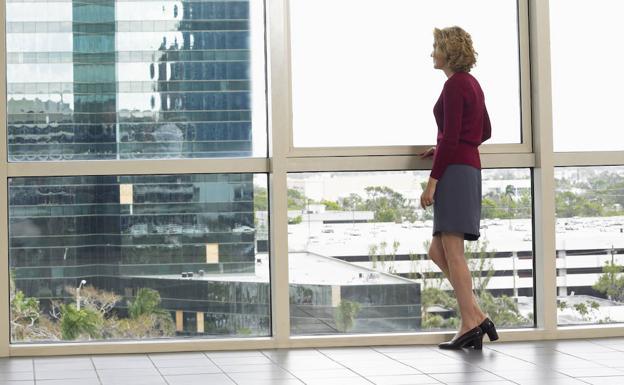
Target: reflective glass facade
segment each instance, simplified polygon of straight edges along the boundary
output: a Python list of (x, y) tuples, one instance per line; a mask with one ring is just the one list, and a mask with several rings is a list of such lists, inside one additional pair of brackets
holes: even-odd
[[(37, 323), (43, 333), (16, 322), (13, 328), (15, 342), (33, 340), (168, 337), (187, 335), (268, 335), (270, 324), (268, 255), (257, 256), (256, 242), (267, 235), (256, 232), (255, 227), (266, 228), (266, 224), (254, 215), (254, 185), (266, 191), (266, 176), (249, 174), (212, 174), (207, 175), (106, 176), (10, 178), (10, 266), (12, 277), (13, 318), (19, 318), (22, 298), (33, 298), (39, 302)], [(71, 339), (59, 330), (72, 314), (67, 305), (103, 312), (97, 333), (83, 333)], [(164, 317), (159, 324), (148, 327), (133, 316), (132, 305), (145, 290), (159, 293), (158, 313)], [(115, 295), (109, 309), (102, 309), (98, 303)], [(81, 286), (83, 295), (74, 290)], [(257, 199), (256, 205), (267, 204)]]
[[(256, 231), (254, 201), (266, 212), (266, 194), (254, 197), (254, 174), (183, 175), (10, 178), (10, 253), (13, 341), (150, 338), (189, 335), (268, 335), (270, 325), (266, 215), (260, 233)], [(247, 1), (97, 0), (7, 0), (7, 116), (8, 154), (10, 162), (235, 157), (254, 156), (252, 141), (252, 71), (261, 85), (265, 78), (252, 70), (252, 60), (263, 61), (264, 46), (251, 32), (253, 22), (262, 30), (257, 4)], [(89, 318), (89, 310), (101, 313), (94, 327), (85, 329), (67, 322)], [(265, 175), (259, 175), (258, 187), (267, 190)], [(256, 45), (256, 56), (252, 57), (251, 41)], [(257, 241), (265, 254), (257, 256)]]
[(76, 1), (9, 1), (7, 5), (7, 83), (9, 161), (230, 157), (243, 157), (252, 155), (252, 128), (250, 24), (250, 5), (248, 1), (145, 1), (86, 0)]

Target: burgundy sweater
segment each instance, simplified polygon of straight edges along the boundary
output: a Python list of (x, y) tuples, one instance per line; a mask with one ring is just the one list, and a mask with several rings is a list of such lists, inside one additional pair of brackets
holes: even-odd
[(432, 170), (430, 176), (439, 180), (449, 164), (465, 164), (480, 169), (481, 167), (478, 146), (491, 137), (491, 128), (490, 121), (484, 101), (484, 94), (477, 80), (470, 74), (466, 72), (457, 72), (446, 81), (441, 94), (433, 109), (438, 128), (437, 145), (434, 154)]

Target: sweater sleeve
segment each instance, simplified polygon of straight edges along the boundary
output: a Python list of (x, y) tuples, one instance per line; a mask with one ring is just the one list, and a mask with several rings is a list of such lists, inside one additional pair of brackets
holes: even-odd
[(487, 108), (484, 107), (483, 129), (482, 137), (481, 140), (481, 144), (487, 140), (491, 137), (491, 124), (488, 112), (487, 113)]
[(463, 97), (461, 89), (457, 83), (447, 81), (443, 91), (443, 103), (444, 113), (442, 139), (439, 142), (436, 148), (435, 153), (432, 170), (430, 176), (435, 179), (439, 180), (450, 163), (452, 157), (458, 146), (462, 122), (463, 106)]

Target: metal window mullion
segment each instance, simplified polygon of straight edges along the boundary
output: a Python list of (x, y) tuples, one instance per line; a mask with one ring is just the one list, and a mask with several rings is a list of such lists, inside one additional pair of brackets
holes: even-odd
[(597, 152), (591, 151), (585, 152), (558, 152), (554, 154), (554, 158), (555, 166), (569, 167), (570, 166), (617, 166), (624, 165), (624, 151), (601, 151)]
[[(348, 171), (413, 171), (418, 170), (429, 171), (431, 168), (431, 160), (424, 160), (417, 156), (412, 155), (410, 156), (368, 156), (346, 157), (313, 157), (289, 158), (286, 167), (288, 172), (325, 172)], [(535, 166), (535, 159), (534, 155), (530, 153), (524, 154), (515, 154), (481, 154), (481, 160), (482, 168), (530, 168)]]
[[(371, 146), (367, 147), (363, 146), (343, 147), (321, 147), (293, 148), (288, 154), (288, 158), (321, 157), (338, 157), (361, 156), (404, 156), (415, 155), (424, 151), (434, 143), (426, 145), (402, 146)], [(524, 153), (531, 153), (531, 142), (524, 142), (526, 143), (514, 144), (505, 143), (499, 144), (485, 144), (480, 147), (481, 154), (501, 154)], [(530, 120), (530, 108), (527, 112), (523, 112), (523, 120)], [(523, 133), (524, 140), (531, 140), (531, 133)], [(530, 132), (530, 124), (523, 123), (523, 130), (527, 127)], [(524, 117), (527, 113), (529, 117)], [(525, 102), (530, 104), (530, 101)]]
[(7, 167), (8, 177), (47, 176), (112, 175), (145, 175), (168, 174), (185, 174), (196, 173), (201, 174), (224, 173), (266, 173), (269, 169), (268, 159), (264, 158), (235, 158), (223, 159), (187, 159), (129, 160), (75, 161), (59, 162), (8, 163)]
[[(6, 86), (6, 61), (4, 57), (0, 61), (0, 72), (3, 76), (0, 82), (0, 245), (2, 245), (0, 257), (0, 357), (5, 357), (9, 355), (10, 332), (9, 277), (8, 242), (8, 216), (7, 175), (7, 151)], [(6, 53), (6, 6), (5, 1), (0, 1), (0, 52)]]
[(269, 184), (270, 249), (272, 331), (276, 347), (289, 347), (290, 333), (289, 272), (288, 249), (287, 160), (286, 155), (289, 151), (292, 122), (292, 111), (290, 79), (290, 44), (288, 6), (288, 0), (267, 0), (267, 12), (268, 78), (270, 95), (269, 106), (269, 156), (271, 162)]
[(535, 247), (534, 266), (535, 281), (534, 294), (536, 301), (536, 318), (537, 326), (548, 334), (557, 334), (556, 277), (555, 199), (552, 106), (549, 7), (548, 1), (531, 0), (529, 5), (530, 19), (530, 37), (532, 96), (532, 114), (534, 149), (536, 157), (536, 165), (534, 171), (534, 242)]
[(532, 117), (531, 100), (531, 71), (530, 48), (530, 27), (529, 0), (518, 0), (517, 6), (518, 8), (518, 31), (520, 82), (520, 94), (522, 145), (506, 145), (507, 148), (499, 148), (492, 144), (493, 152), (502, 152), (508, 148), (517, 148), (521, 148), (527, 152), (533, 152), (533, 133), (531, 117)]

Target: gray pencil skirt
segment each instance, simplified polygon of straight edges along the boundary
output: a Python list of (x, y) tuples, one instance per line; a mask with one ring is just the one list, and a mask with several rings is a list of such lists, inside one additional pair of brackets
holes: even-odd
[(433, 226), (433, 236), (437, 235), (441, 232), (447, 232), (464, 233), (464, 240), (475, 241), (480, 238), (480, 226), (482, 191), (481, 170), (468, 165), (460, 164), (451, 164), (447, 168), (438, 182), (435, 190), (433, 209), (434, 213)]

